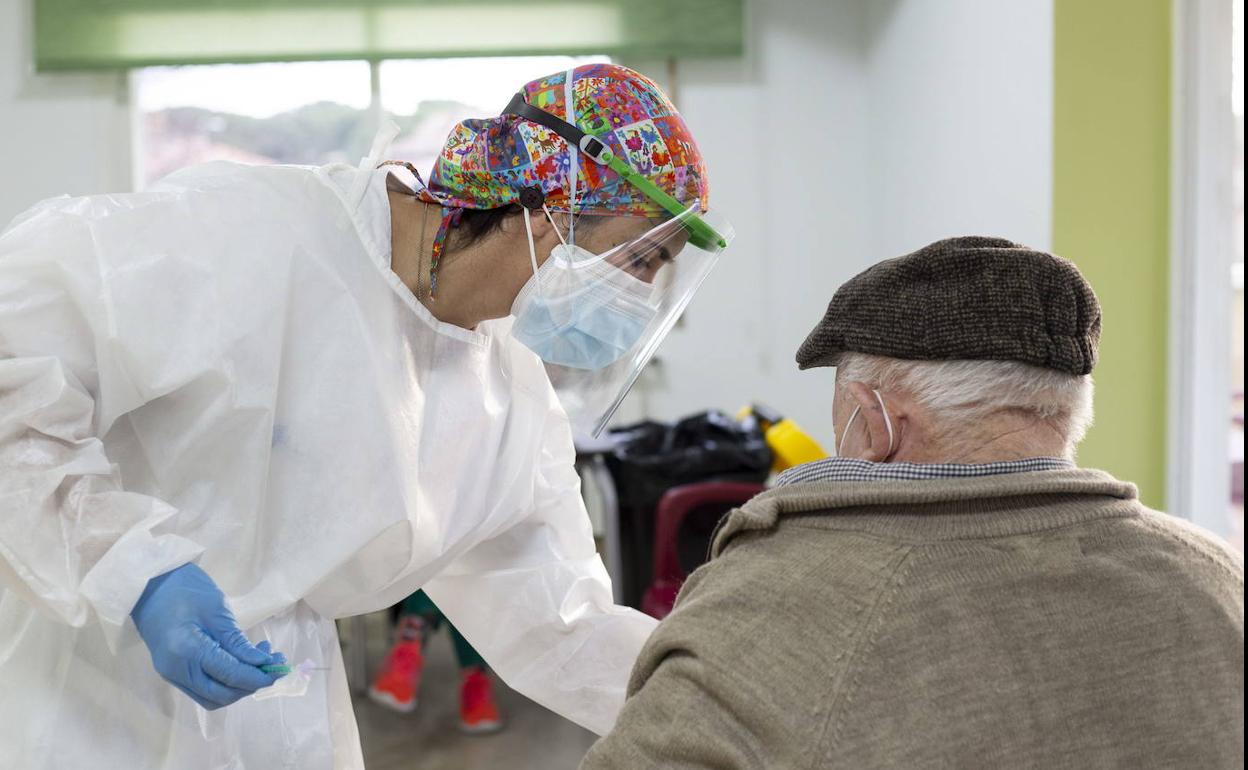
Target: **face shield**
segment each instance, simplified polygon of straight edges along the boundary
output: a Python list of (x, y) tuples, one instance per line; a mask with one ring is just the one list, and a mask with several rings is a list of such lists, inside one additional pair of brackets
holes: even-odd
[[(700, 216), (693, 207), (599, 253), (590, 250), (596, 243), (619, 240), (621, 230), (640, 224), (632, 217), (583, 217), (577, 229), (577, 244), (566, 242), (557, 245), (539, 266), (533, 254), (534, 274), (518, 294), (512, 309), (514, 336), (540, 356), (575, 429), (592, 436), (601, 431), (709, 273), (723, 248), (716, 242), (695, 245), (687, 225), (689, 217)], [(700, 220), (728, 238), (732, 234), (725, 224), (704, 216)]]
[[(528, 230), (533, 274), (515, 299), (513, 335), (540, 356), (575, 430), (593, 436), (601, 432), (732, 238), (731, 228), (720, 218), (679, 201), (616, 156), (607, 146), (570, 123), (527, 103), (518, 93), (504, 111), (546, 126), (593, 161), (612, 169), (654, 202), (661, 213), (649, 218), (585, 214), (570, 221), (580, 221), (540, 265), (533, 247), (532, 232)], [(531, 228), (531, 216), (550, 216), (542, 204), (540, 189), (534, 188), (529, 196), (521, 195), (526, 227)]]

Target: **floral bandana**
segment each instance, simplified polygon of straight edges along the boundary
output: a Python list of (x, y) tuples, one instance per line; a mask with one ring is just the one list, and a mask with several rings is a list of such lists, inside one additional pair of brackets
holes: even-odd
[[(580, 214), (648, 216), (664, 213), (662, 208), (614, 171), (586, 157), (551, 130), (512, 114), (492, 118), (464, 120), (452, 129), (427, 181), (417, 194), (422, 201), (442, 206), (443, 216), (432, 247), (431, 296), (436, 289), (436, 271), (449, 229), (457, 226), (462, 209), (491, 209), (519, 202), (523, 189), (540, 187), (548, 210)], [(528, 103), (574, 124), (598, 139), (632, 167), (681, 202), (707, 209), (708, 187), (704, 161), (683, 119), (655, 83), (633, 70), (615, 64), (590, 64), (532, 81), (520, 89)], [(574, 113), (567, 110), (570, 95)]]

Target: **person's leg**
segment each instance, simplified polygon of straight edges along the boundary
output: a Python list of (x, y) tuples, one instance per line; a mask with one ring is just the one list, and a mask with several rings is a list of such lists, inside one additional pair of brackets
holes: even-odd
[(488, 665), (484, 659), (459, 631), (448, 621), (447, 623), (460, 671), (470, 668), (488, 669)]
[(400, 604), (400, 617), (409, 617), (414, 616), (422, 618), (428, 626), (430, 632), (436, 631), (445, 618), (437, 607), (423, 590), (419, 590), (409, 596)]
[(423, 592), (418, 592), (404, 599), (399, 608), (394, 642), (369, 690), (370, 698), (381, 705), (403, 712), (413, 711), (416, 707), (424, 662), (423, 647), (425, 640), (441, 620), (441, 615)]
[(447, 625), (451, 636), (461, 674), (460, 707), (460, 726), (465, 732), (476, 733), (493, 732), (501, 728), (502, 722), (495, 700), (487, 663), (460, 632), (448, 620)]

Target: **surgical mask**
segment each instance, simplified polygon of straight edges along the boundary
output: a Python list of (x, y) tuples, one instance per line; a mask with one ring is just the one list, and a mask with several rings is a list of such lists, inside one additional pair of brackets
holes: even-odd
[(517, 296), (512, 309), (515, 319), (512, 334), (547, 363), (587, 370), (601, 369), (615, 362), (635, 346), (658, 310), (653, 301), (654, 287), (581, 247), (561, 241), (542, 265), (538, 268), (528, 209), (524, 213), (533, 273)]
[[(601, 253), (560, 243), (540, 266), (532, 239), (531, 216), (551, 215), (530, 195), (525, 220), (530, 237), (529, 251), (532, 273), (512, 304), (512, 335), (544, 360), (546, 373), (575, 432), (590, 436), (599, 435), (679, 318), (723, 250), (716, 245), (697, 246), (688, 225), (690, 217), (697, 215), (726, 241), (732, 238), (732, 230), (718, 215), (700, 214), (696, 202), (681, 216), (648, 216), (643, 223), (632, 213), (635, 236)], [(555, 232), (570, 242), (569, 229), (558, 227)], [(576, 228), (582, 244), (587, 247), (579, 222)]]
[[(884, 454), (886, 459), (893, 454), (895, 437), (891, 419), (885, 406), (882, 396), (878, 390), (871, 390), (879, 402), (884, 418), (889, 437), (888, 451)], [(847, 422), (842, 434), (837, 450), (837, 456), (843, 456), (843, 449), (845, 441), (848, 436), (853, 425), (861, 410), (861, 406), (856, 406)]]

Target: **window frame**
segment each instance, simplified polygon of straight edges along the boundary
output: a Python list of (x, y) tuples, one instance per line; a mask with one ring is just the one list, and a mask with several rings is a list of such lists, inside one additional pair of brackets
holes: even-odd
[(1202, 3), (1173, 3), (1171, 198), (1170, 245), (1171, 264), (1167, 473), (1167, 503), (1169, 511), (1224, 537), (1230, 536), (1231, 474), (1228, 449), (1231, 415), (1231, 293), (1226, 290), (1231, 274), (1233, 204), (1234, 121), (1230, 119), (1232, 1), (1213, 0)]

